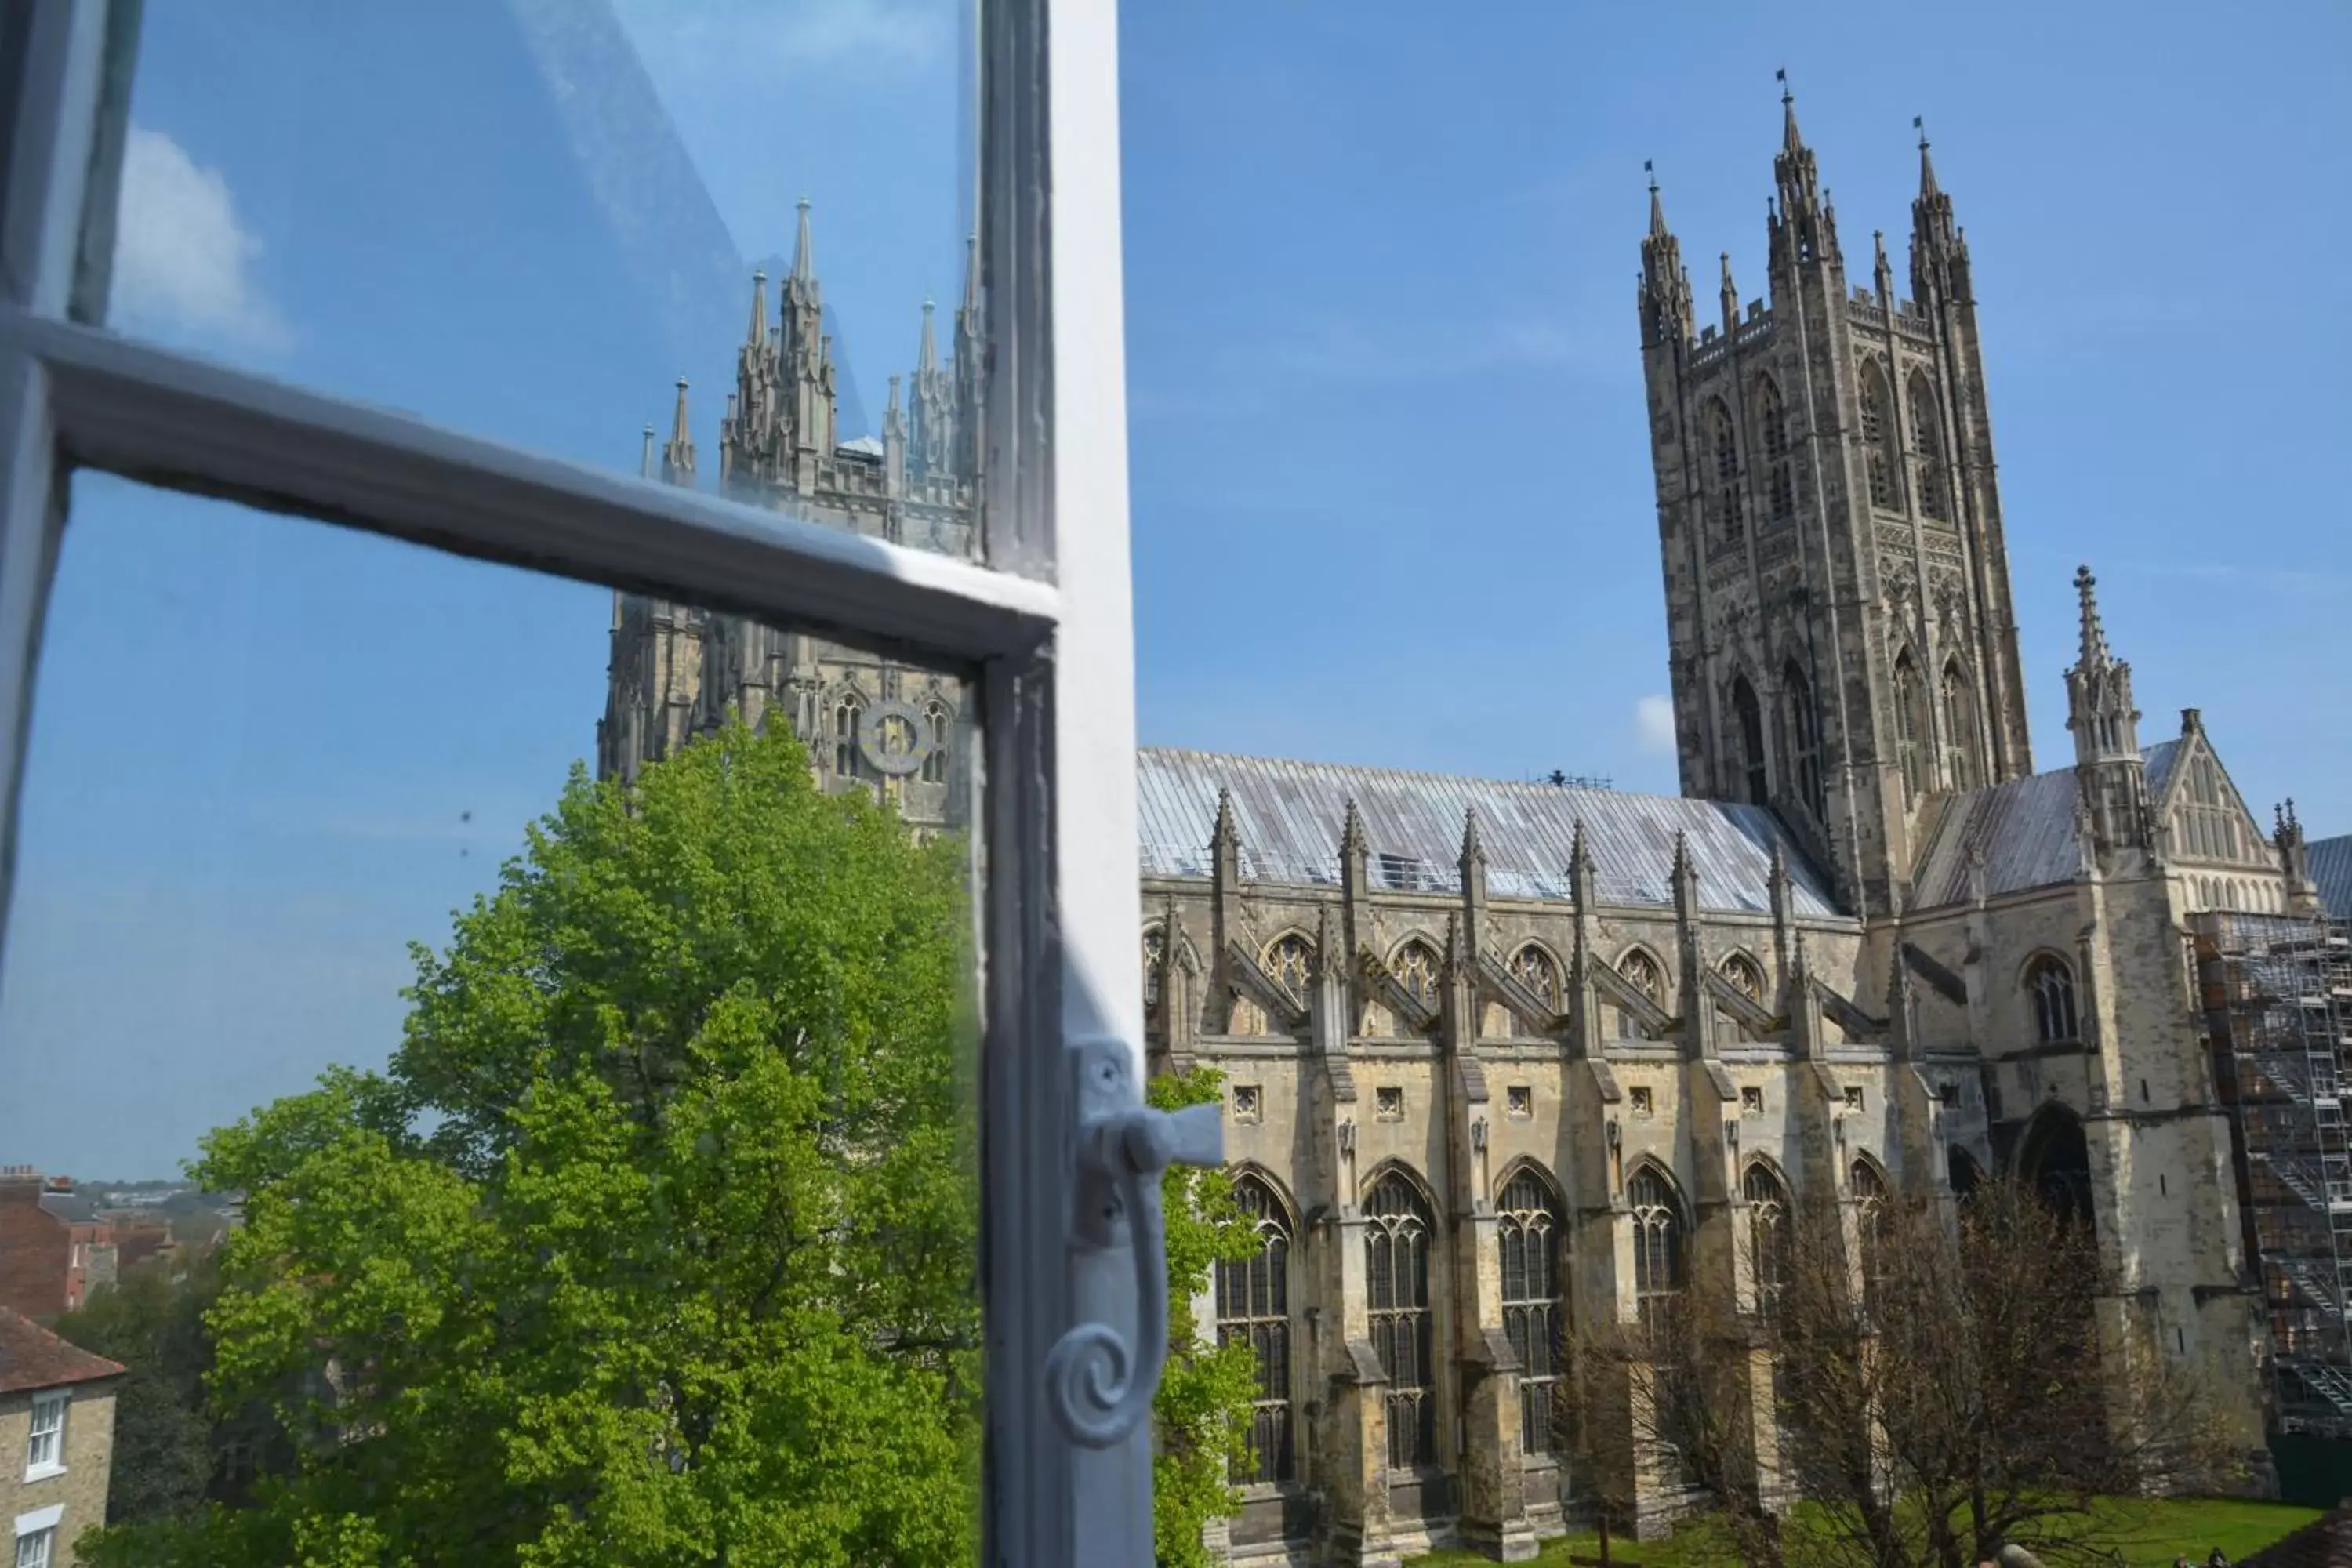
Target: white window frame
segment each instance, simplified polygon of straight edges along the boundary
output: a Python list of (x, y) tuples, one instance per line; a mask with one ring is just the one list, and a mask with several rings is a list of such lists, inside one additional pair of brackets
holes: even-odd
[(16, 1516), (14, 1523), (12, 1563), (32, 1567), (25, 1556), (26, 1541), (47, 1535), (42, 1558), (31, 1561), (45, 1568), (58, 1568), (56, 1547), (64, 1510), (61, 1503)]
[[(67, 1468), (65, 1447), (69, 1420), (70, 1391), (37, 1391), (31, 1398), (24, 1480), (28, 1483), (64, 1474)], [(44, 1414), (54, 1411), (55, 1426), (45, 1433), (42, 1426)], [(47, 1458), (37, 1457), (43, 1438), (48, 1439), (49, 1452)]]
[(136, 0), (25, 0), (0, 9), (0, 923), (17, 863), (17, 811), (44, 609), (78, 467), (871, 643), (908, 659), (977, 666), (984, 718), (982, 832), (984, 1276), (989, 1380), (984, 1562), (1024, 1568), (1151, 1563), (1150, 1424), (1100, 1447), (1073, 1442), (1048, 1406), (1045, 1358), (1067, 1329), (1093, 1321), (1131, 1337), (1139, 1308), (1136, 1261), (1116, 1230), (1108, 1246), (1074, 1239), (1077, 1042), (1108, 1037), (1127, 1057), (1126, 1095), (1142, 1081), (1130, 582), (1128, 540), (1115, 6), (1111, 0), (989, 0), (979, 25), (981, 252), (991, 371), (983, 420), (985, 567), (760, 513), (707, 495), (520, 453), (488, 441), (110, 334), (101, 328), (139, 7)]

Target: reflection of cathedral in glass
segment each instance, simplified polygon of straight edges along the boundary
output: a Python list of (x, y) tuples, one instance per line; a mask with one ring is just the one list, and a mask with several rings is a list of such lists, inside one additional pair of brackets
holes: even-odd
[[(606, 714), (598, 728), (598, 775), (627, 778), (720, 723), (731, 709), (761, 726), (781, 713), (804, 743), (824, 788), (865, 788), (894, 803), (908, 821), (930, 827), (958, 821), (967, 692), (960, 681), (832, 643), (663, 600), (615, 594)], [(977, 388), (980, 366), (977, 280), (969, 267), (950, 359), (940, 360), (929, 302), (924, 304), (917, 360), (902, 403), (902, 377), (892, 376), (882, 437), (838, 440), (835, 371), (803, 200), (793, 267), (772, 303), (765, 274), (755, 274), (748, 328), (719, 436), (720, 490), (804, 519), (960, 557), (976, 557)], [(697, 451), (689, 437), (687, 384), (679, 382), (670, 440), (657, 447), (653, 429), (645, 432), (645, 471), (675, 484), (695, 484)]]

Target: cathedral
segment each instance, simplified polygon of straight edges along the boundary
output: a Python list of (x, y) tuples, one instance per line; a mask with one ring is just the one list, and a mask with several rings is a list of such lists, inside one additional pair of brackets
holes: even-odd
[[(1254, 1463), (1219, 1544), (1234, 1563), (1383, 1563), (1443, 1544), (1523, 1561), (1589, 1506), (1559, 1437), (1562, 1336), (1574, 1321), (1623, 1321), (1683, 1291), (1757, 1310), (1759, 1237), (1833, 1209), (1851, 1249), (1873, 1207), (1901, 1193), (1948, 1199), (1991, 1172), (2017, 1172), (2091, 1219), (2113, 1281), (2104, 1328), (2203, 1370), (2250, 1457), (2272, 1421), (2269, 1331), (2241, 1205), (2249, 1166), (2215, 1081), (2198, 972), (2199, 933), (2215, 919), (2310, 917), (2319, 909), (2298, 826), (2257, 823), (2192, 707), (2168, 739), (2143, 741), (2129, 666), (2109, 644), (2085, 568), (2062, 766), (2034, 770), (1967, 243), (1922, 141), (1905, 295), (1880, 236), (1851, 283), (1834, 213), (1786, 99), (1764, 298), (1743, 302), (1725, 261), (1717, 320), (1704, 321), (1654, 183), (1638, 289), (1682, 795), (1674, 797), (1147, 747), (1138, 756), (1147, 1030), (1154, 1067), (1217, 1068), (1237, 1190), (1265, 1244), (1199, 1301), (1199, 1321), (1260, 1351)], [(821, 643), (627, 595), (617, 600), (601, 771), (625, 777), (736, 709), (788, 715), (828, 787), (877, 791), (920, 827), (953, 826), (964, 696), (953, 684)], [(980, 351), (971, 286), (942, 363), (927, 307), (906, 400), (894, 388), (880, 440), (839, 441), (806, 209), (772, 325), (761, 279), (719, 439), (727, 489), (888, 539), (971, 552)], [(647, 468), (692, 482), (682, 388), (677, 426)], [(1686, 1501), (1648, 1477), (1637, 1510), (1646, 1529)], [(1756, 1358), (1754, 1407), (1770, 1409), (1769, 1358)]]

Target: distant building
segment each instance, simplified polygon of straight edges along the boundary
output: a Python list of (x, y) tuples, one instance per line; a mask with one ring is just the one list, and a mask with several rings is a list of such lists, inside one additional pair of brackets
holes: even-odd
[(26, 1165), (0, 1166), (0, 1305), (42, 1323), (83, 1305), (92, 1289), (114, 1283), (120, 1265), (114, 1226), (100, 1217), (93, 1203)]
[(0, 1521), (13, 1524), (13, 1562), (20, 1568), (62, 1568), (76, 1562), (71, 1543), (83, 1530), (105, 1520), (112, 1451), (116, 1383), (125, 1367), (81, 1350), (15, 1311), (0, 1306)]

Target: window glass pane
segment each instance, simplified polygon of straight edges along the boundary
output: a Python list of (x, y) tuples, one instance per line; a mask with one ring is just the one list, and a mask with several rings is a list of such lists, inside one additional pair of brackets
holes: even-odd
[[(964, 672), (895, 666), (838, 646), (332, 529), (81, 476), (42, 656), (0, 1023), (0, 1148), (38, 1177), (0, 1185), (17, 1216), (0, 1300), (131, 1369), (143, 1418), (118, 1424), (111, 1479), (124, 1529), (160, 1533), (206, 1496), (227, 1506), (236, 1561), (296, 1561), (295, 1541), (393, 1543), (419, 1562), (970, 1562), (976, 1556), (981, 1393), (972, 855), (978, 717)], [(929, 776), (932, 708), (949, 714), (946, 765)], [(845, 752), (828, 725), (845, 704), (857, 718)]]
[(252, 3), (145, 8), (126, 149), (109, 320), (121, 330), (538, 451), (635, 471), (646, 438), (665, 450), (680, 407), (696, 451), (689, 481), (929, 547), (969, 548), (979, 350), (969, 246), (975, 215), (971, 0), (429, 0), (392, 7)]

